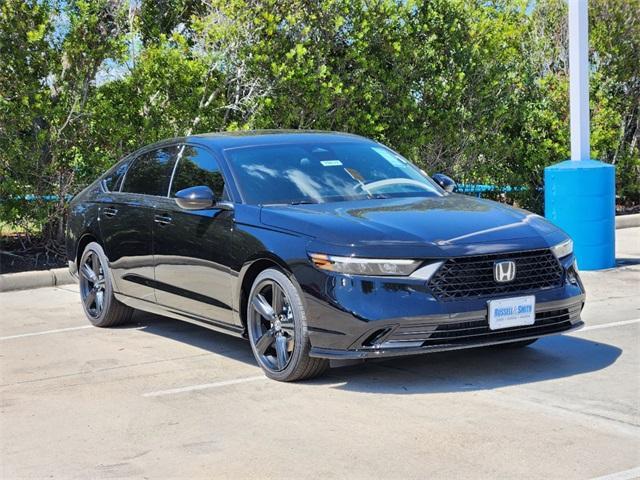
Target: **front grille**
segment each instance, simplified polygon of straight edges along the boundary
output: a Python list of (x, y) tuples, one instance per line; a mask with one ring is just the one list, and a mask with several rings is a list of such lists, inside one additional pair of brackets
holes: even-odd
[[(513, 253), (460, 257), (448, 259), (438, 270), (431, 279), (428, 284), (434, 296), (441, 300), (446, 301), (475, 298), (505, 294), (522, 293), (538, 290), (558, 287), (562, 285), (563, 269), (559, 262), (549, 249)], [(513, 260), (516, 265), (516, 275), (513, 281), (506, 283), (495, 282), (493, 269), (495, 261)]]
[(546, 335), (563, 331), (571, 327), (572, 323), (578, 320), (583, 304), (580, 302), (564, 308), (537, 312), (534, 325), (514, 327), (497, 330), (490, 330), (487, 317), (463, 322), (440, 324), (423, 324), (401, 325), (384, 341), (383, 346), (391, 347), (414, 346), (418, 343), (425, 347), (434, 347), (488, 342)]

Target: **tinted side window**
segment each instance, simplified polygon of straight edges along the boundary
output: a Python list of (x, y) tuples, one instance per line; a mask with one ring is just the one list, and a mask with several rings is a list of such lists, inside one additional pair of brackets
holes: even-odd
[(115, 192), (119, 191), (122, 180), (127, 169), (130, 163), (129, 161), (125, 161), (111, 169), (104, 177), (102, 181), (104, 186), (107, 191), (111, 192)]
[(169, 183), (176, 157), (175, 153), (178, 147), (172, 146), (151, 151), (139, 156), (133, 163), (126, 175), (123, 188), (124, 192), (161, 196), (167, 196)]
[(204, 185), (210, 187), (216, 196), (216, 198), (225, 198), (224, 183), (223, 177), (216, 160), (212, 155), (202, 148), (187, 145), (179, 147), (178, 156), (178, 162), (171, 189), (171, 196), (174, 196), (176, 192), (186, 188)]

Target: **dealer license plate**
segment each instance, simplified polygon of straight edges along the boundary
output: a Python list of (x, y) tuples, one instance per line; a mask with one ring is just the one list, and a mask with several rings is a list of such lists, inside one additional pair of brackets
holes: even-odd
[(525, 296), (488, 301), (489, 319), (489, 326), (491, 330), (495, 330), (513, 327), (531, 325), (535, 323), (535, 296)]

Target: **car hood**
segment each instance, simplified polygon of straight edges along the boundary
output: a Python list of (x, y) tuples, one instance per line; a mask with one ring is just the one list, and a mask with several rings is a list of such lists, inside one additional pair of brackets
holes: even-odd
[[(429, 253), (434, 255), (445, 250), (462, 250), (466, 253), (482, 250), (482, 245), (492, 245), (491, 250), (546, 247), (563, 240), (566, 236), (562, 231), (538, 215), (499, 203), (458, 194), (450, 194), (445, 196), (380, 199), (291, 206), (267, 206), (261, 210), (261, 222), (266, 225), (313, 237), (317, 242), (356, 249), (366, 247), (392, 247), (401, 248), (411, 246), (432, 247)], [(480, 246), (474, 249), (469, 246)]]

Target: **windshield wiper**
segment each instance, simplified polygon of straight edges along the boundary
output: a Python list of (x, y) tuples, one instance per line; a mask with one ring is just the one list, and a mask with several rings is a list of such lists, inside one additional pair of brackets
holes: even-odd
[(316, 204), (320, 202), (308, 200), (296, 200), (298, 201), (293, 201), (288, 204), (291, 205), (295, 205), (312, 204)]

